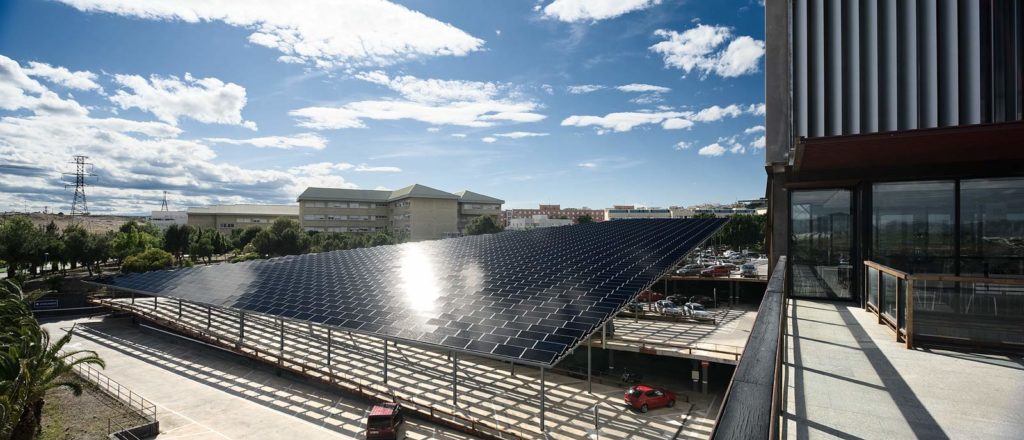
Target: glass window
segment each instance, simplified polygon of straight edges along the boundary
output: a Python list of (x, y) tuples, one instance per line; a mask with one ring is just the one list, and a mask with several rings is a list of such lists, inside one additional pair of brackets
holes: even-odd
[(986, 179), (962, 180), (960, 190), (961, 197), (960, 208), (961, 225), (960, 234), (961, 262), (961, 275), (966, 276), (1012, 275), (1024, 277), (1024, 178), (1012, 178), (1008, 179)]
[(955, 273), (954, 238), (955, 185), (953, 181), (880, 183), (873, 186), (873, 251), (872, 260), (884, 265), (910, 273)]
[(792, 291), (793, 296), (839, 298), (848, 299), (852, 297), (850, 289), (852, 241), (851, 194), (849, 190), (837, 189), (822, 190), (799, 190), (791, 192), (791, 227), (790, 244)]

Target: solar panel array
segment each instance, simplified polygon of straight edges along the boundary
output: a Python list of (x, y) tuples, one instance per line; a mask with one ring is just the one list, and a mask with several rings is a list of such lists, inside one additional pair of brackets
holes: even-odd
[(113, 287), (280, 318), (317, 323), (349, 331), (530, 364), (549, 366), (574, 347), (724, 224), (724, 219), (617, 220), (615, 221), (339, 251), (116, 276), (106, 282)]

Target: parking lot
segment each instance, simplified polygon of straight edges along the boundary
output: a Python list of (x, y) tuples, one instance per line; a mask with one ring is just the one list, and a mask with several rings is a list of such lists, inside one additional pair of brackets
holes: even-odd
[[(378, 391), (524, 438), (539, 438), (540, 382), (538, 369), (516, 365), (514, 372), (508, 363), (467, 356), (458, 357), (458, 404), (452, 402), (452, 363), (446, 353), (402, 345), (388, 345), (388, 382), (384, 383), (384, 347), (381, 340), (337, 331), (331, 341), (332, 359), (331, 372), (346, 386), (358, 385), (361, 389)], [(621, 402), (624, 385), (607, 381), (593, 382), (593, 394), (588, 393), (586, 380), (549, 372), (545, 375), (547, 408), (546, 425), (550, 438), (577, 439), (595, 435), (594, 406), (598, 409), (597, 427), (602, 438), (670, 439), (679, 432), (679, 438), (706, 438), (714, 421), (703, 417), (706, 408), (694, 412), (691, 405), (681, 401), (675, 408), (657, 409), (644, 415), (626, 408)], [(154, 308), (153, 298), (137, 299), (134, 310), (226, 340), (238, 340), (238, 320), (228, 314), (213, 312), (208, 317), (206, 307), (184, 303), (179, 319), (176, 302), (164, 300)], [(326, 365), (327, 337), (326, 328), (285, 322), (283, 363), (290, 367), (309, 365), (308, 376), (322, 378), (315, 365)], [(265, 362), (275, 363), (281, 349), (280, 322), (246, 315), (243, 351), (254, 352)], [(118, 302), (128, 307), (126, 298)]]
[(595, 340), (595, 346), (602, 347), (613, 350), (648, 353), (676, 357), (705, 360), (735, 365), (742, 353), (757, 313), (755, 306), (738, 305), (730, 308), (712, 309), (711, 311), (715, 316), (715, 323), (703, 322), (696, 322), (688, 320), (669, 321), (650, 319), (635, 319), (631, 317), (620, 317), (615, 319), (615, 335), (603, 344), (599, 339)]

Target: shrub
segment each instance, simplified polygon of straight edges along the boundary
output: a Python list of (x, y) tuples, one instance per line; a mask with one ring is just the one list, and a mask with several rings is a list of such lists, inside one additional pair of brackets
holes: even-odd
[(45, 283), (48, 289), (52, 291), (61, 292), (63, 287), (64, 277), (60, 275), (53, 275), (45, 279)]
[(174, 264), (174, 256), (168, 252), (158, 248), (150, 248), (140, 253), (126, 257), (121, 265), (121, 271), (125, 273), (136, 272), (143, 272), (171, 268)]

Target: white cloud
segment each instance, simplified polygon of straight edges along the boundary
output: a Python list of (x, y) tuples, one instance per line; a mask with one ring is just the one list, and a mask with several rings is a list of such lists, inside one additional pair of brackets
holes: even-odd
[(25, 73), (31, 76), (42, 77), (49, 81), (71, 89), (80, 90), (93, 90), (102, 91), (101, 86), (96, 81), (97, 75), (88, 71), (71, 71), (65, 67), (53, 66), (45, 63), (33, 62), (29, 62), (29, 67), (24, 69)]
[(762, 125), (758, 125), (751, 127), (744, 130), (745, 135), (746, 134), (751, 134), (765, 131), (765, 127)]
[(660, 4), (662, 0), (555, 0), (542, 9), (545, 17), (552, 18), (565, 22), (596, 21), (613, 18), (638, 10), (645, 9)]
[(758, 104), (753, 104), (749, 105), (746, 111), (751, 114), (763, 116), (766, 112), (766, 107), (765, 103), (760, 103)]
[(604, 89), (606, 86), (589, 84), (585, 84), (583, 85), (575, 85), (567, 87), (567, 91), (572, 94), (585, 94)]
[(694, 122), (688, 119), (678, 118), (672, 118), (665, 120), (662, 124), (663, 129), (687, 129), (691, 128), (694, 124)]
[(431, 132), (439, 132), (440, 130), (440, 128), (438, 127), (428, 127), (426, 130), (426, 131)]
[(481, 139), (481, 140), (486, 143), (493, 143), (497, 141), (498, 140), (494, 137), (485, 137)]
[(354, 171), (359, 172), (399, 172), (403, 171), (398, 167), (390, 166), (369, 166), (366, 164), (358, 164), (354, 169)]
[(78, 111), (54, 112), (55, 103), (45, 101), (55, 93), (25, 75), (18, 64), (0, 55), (0, 108), (7, 111), (28, 110), (30, 115), (0, 114), (0, 157), (4, 157), (4, 166), (0, 168), (0, 206), (48, 205), (55, 211), (67, 211), (68, 195), (62, 184), (62, 173), (68, 170), (68, 158), (77, 154), (89, 156), (98, 178), (89, 189), (89, 204), (93, 212), (142, 213), (157, 207), (163, 190), (170, 190), (179, 205), (195, 205), (243, 203), (291, 203), (306, 186), (357, 187), (337, 173), (356, 168), (350, 164), (330, 164), (326, 167), (315, 164), (283, 170), (251, 168), (220, 162), (214, 150), (203, 139), (193, 140), (178, 139), (183, 130), (166, 122), (91, 117), (86, 109), (73, 100), (59, 100), (59, 107)]
[(751, 146), (756, 149), (761, 149), (765, 148), (766, 144), (766, 137), (764, 136), (760, 136), (751, 143)]
[(302, 133), (292, 136), (272, 136), (243, 139), (215, 138), (210, 138), (206, 139), (208, 142), (215, 143), (237, 145), (250, 145), (259, 148), (277, 148), (282, 149), (305, 148), (310, 148), (320, 150), (324, 149), (327, 144), (327, 139), (315, 133)]
[[(676, 31), (661, 29), (656, 31), (655, 35), (665, 40), (650, 46), (650, 50), (662, 55), (666, 66), (681, 69), (687, 74), (696, 69), (704, 77), (710, 74), (726, 77), (734, 77), (758, 71), (759, 62), (764, 53), (764, 42), (747, 36), (733, 37), (732, 30), (728, 27), (700, 24), (681, 33)], [(728, 40), (728, 45), (722, 50), (721, 46)]]
[(463, 133), (454, 133), (450, 135), (453, 137), (460, 138), (465, 138), (467, 135)]
[(692, 142), (682, 141), (680, 141), (674, 145), (674, 149), (679, 150), (683, 150), (691, 148), (693, 144)]
[(517, 132), (498, 133), (493, 136), (502, 137), (516, 139), (530, 137), (537, 137), (548, 136), (550, 133), (527, 132), (523, 131), (515, 131)]
[[(691, 127), (697, 122), (713, 122), (728, 118), (734, 118), (744, 114), (743, 107), (734, 104), (723, 107), (715, 105), (696, 111), (625, 112), (610, 113), (604, 116), (580, 115), (572, 115), (560, 122), (562, 126), (576, 126), (580, 127), (593, 126), (598, 127), (600, 135), (607, 130), (618, 132), (624, 132), (629, 131), (638, 126), (652, 124), (662, 124), (663, 129), (687, 129)], [(747, 110), (756, 111), (756, 106), (750, 105)]]
[(718, 143), (714, 143), (701, 148), (698, 152), (699, 155), (704, 156), (715, 157), (723, 155), (726, 151), (726, 149)]
[(745, 153), (745, 149), (743, 145), (739, 143), (735, 143), (729, 148), (729, 152), (735, 154), (741, 154)]
[(254, 130), (256, 126), (255, 122), (243, 120), (241, 112), (247, 101), (245, 89), (237, 84), (224, 82), (216, 78), (205, 78), (197, 79), (186, 73), (183, 80), (175, 76), (163, 77), (154, 75), (147, 79), (137, 75), (114, 75), (115, 81), (129, 90), (119, 90), (109, 99), (123, 109), (136, 108), (152, 113), (159, 119), (165, 122), (176, 125), (179, 118), (186, 117), (204, 123), (238, 125)]
[(632, 83), (634, 84), (629, 84), (617, 86), (616, 89), (623, 92), (657, 93), (666, 93), (671, 91), (671, 88), (655, 85)]
[(597, 164), (593, 162), (585, 162), (577, 164), (577, 167), (586, 168), (596, 168)]
[(283, 7), (281, 2), (274, 0), (173, 1), (159, 0), (59, 0), (82, 11), (111, 13), (123, 16), (153, 20), (182, 21), (190, 23), (219, 22), (251, 31), (248, 42), (274, 49), (282, 53), (279, 61), (290, 63), (298, 62), (311, 63), (319, 67), (383, 65), (429, 56), (462, 56), (481, 49), (485, 42), (453, 26), (397, 4), (382, 0), (293, 0)]
[(534, 112), (541, 107), (538, 103), (522, 96), (508, 84), (454, 80), (422, 79), (411, 76), (388, 77), (384, 72), (376, 71), (357, 74), (357, 78), (385, 86), (401, 95), (405, 99), (386, 99), (351, 102), (338, 107), (309, 107), (293, 110), (289, 114), (299, 119), (299, 126), (316, 129), (366, 128), (365, 119), (384, 120), (412, 119), (435, 125), (454, 125), (472, 127), (488, 127), (505, 122), (534, 122), (544, 119), (545, 115)]

